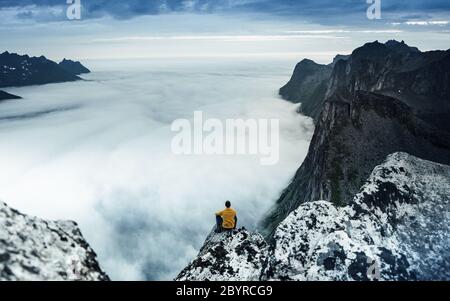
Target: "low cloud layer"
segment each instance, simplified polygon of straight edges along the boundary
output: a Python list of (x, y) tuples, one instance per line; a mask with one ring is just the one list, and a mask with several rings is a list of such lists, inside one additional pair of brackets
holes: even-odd
[[(0, 199), (25, 212), (53, 219), (74, 219), (79, 223), (83, 232), (98, 254), (102, 265), (113, 279), (171, 279), (195, 255), (214, 223), (214, 212), (222, 208), (225, 200), (229, 199), (238, 211), (240, 227), (255, 228), (257, 222), (273, 203), (286, 185), (306, 154), (313, 128), (311, 120), (295, 113), (296, 106), (278, 99), (275, 91), (289, 78), (294, 61), (228, 60), (162, 60), (145, 63), (141, 61), (92, 62), (87, 66), (96, 71), (86, 77), (89, 81), (12, 89), (7, 91), (23, 96), (23, 100), (2, 103), (0, 113), (0, 162), (2, 169), (0, 176)], [(280, 118), (280, 162), (273, 166), (260, 166), (258, 156), (176, 156), (171, 152), (170, 143), (174, 134), (170, 130), (170, 123), (177, 118), (192, 118), (194, 110), (202, 110), (206, 117), (224, 118)]]

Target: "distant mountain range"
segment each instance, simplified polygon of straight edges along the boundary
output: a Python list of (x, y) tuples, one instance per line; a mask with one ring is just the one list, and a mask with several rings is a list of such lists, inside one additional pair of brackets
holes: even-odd
[[(19, 87), (24, 86), (66, 82), (81, 80), (81, 78), (77, 75), (84, 73), (88, 73), (91, 72), (79, 62), (77, 62), (65, 59), (59, 63), (59, 64), (42, 56), (38, 57), (31, 57), (27, 55), (20, 55), (13, 53), (6, 52), (0, 54), (0, 88), (11, 87)], [(1, 100), (10, 99), (16, 99), (16, 96), (3, 92), (0, 95)]]

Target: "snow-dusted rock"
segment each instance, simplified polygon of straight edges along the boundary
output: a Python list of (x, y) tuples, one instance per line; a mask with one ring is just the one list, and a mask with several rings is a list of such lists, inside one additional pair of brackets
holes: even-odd
[(450, 167), (416, 158), (405, 153), (396, 153), (387, 157), (386, 162), (376, 167), (367, 182), (348, 207), (336, 207), (329, 202), (321, 201), (306, 203), (293, 212), (279, 225), (274, 235), (275, 246), (270, 250), (269, 263), (264, 273), (265, 279), (316, 280), (367, 280), (371, 279), (390, 280), (411, 280), (415, 279), (430, 280), (450, 279)]
[(38, 218), (25, 215), (0, 202), (0, 280), (109, 280), (108, 276), (102, 271), (96, 259), (96, 255), (83, 237), (75, 222), (67, 221), (46, 221)]
[(182, 281), (229, 281), (252, 280), (259, 280), (263, 264), (266, 260), (265, 254), (266, 254), (267, 245), (264, 239), (260, 234), (250, 232), (242, 228), (241, 229), (219, 233), (211, 232), (205, 242), (196, 259), (191, 262), (177, 277), (175, 280)]
[(178, 280), (364, 280), (450, 280), (450, 166), (423, 160), (405, 153), (395, 153), (388, 156), (384, 163), (375, 168), (363, 187), (350, 204), (342, 208), (326, 201), (305, 202), (294, 211), (276, 228), (272, 245), (267, 246), (262, 237), (258, 234), (241, 231), (229, 234), (211, 234), (196, 259), (179, 274)]

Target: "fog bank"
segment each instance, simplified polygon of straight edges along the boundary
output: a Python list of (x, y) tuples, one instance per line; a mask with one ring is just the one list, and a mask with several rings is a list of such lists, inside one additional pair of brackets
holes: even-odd
[[(240, 225), (252, 229), (277, 198), (305, 157), (313, 129), (311, 120), (296, 113), (296, 106), (278, 98), (277, 89), (289, 79), (294, 64), (292, 61), (276, 60), (272, 61), (229, 59), (194, 60), (120, 61), (90, 61), (87, 66), (96, 72), (84, 76), (86, 81), (30, 87), (6, 89), (10, 93), (22, 96), (21, 100), (0, 103), (0, 183), (0, 199), (19, 210), (45, 218), (77, 220), (84, 235), (98, 254), (102, 266), (114, 280), (171, 279), (194, 257), (214, 223), (214, 212), (222, 208), (225, 200), (229, 199), (238, 213)], [(171, 151), (171, 140), (174, 134), (169, 128), (173, 120), (179, 118), (193, 118), (194, 110), (202, 110), (205, 116), (222, 119), (231, 118), (275, 118), (280, 120), (280, 162), (272, 166), (262, 166), (258, 156), (176, 156)]]

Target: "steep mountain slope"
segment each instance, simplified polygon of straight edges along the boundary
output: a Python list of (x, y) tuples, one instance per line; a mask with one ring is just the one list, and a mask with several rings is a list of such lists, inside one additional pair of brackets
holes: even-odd
[(418, 117), (436, 126), (447, 125), (447, 127), (442, 126), (441, 128), (450, 131), (448, 119), (450, 112), (450, 50), (444, 51), (437, 51), (421, 52), (416, 48), (408, 46), (404, 42), (390, 41), (384, 44), (377, 42), (368, 43), (361, 47), (356, 49), (347, 60), (341, 60), (336, 63), (331, 76), (326, 98), (338, 96), (342, 99), (351, 99), (352, 95), (358, 91), (369, 91), (395, 98), (409, 106)]
[(337, 55), (331, 64), (325, 65), (318, 64), (311, 60), (305, 59), (298, 63), (295, 68), (292, 76), (288, 83), (279, 90), (279, 95), (286, 100), (296, 103), (302, 103), (298, 111), (313, 118), (315, 123), (317, 122), (323, 107), (324, 102), (333, 69), (336, 63), (341, 60), (346, 60), (350, 57), (346, 55)]
[[(315, 201), (302, 204), (295, 210), (277, 227), (273, 236), (273, 243), (268, 247), (263, 243), (252, 243), (233, 235), (212, 240), (208, 240), (199, 255), (179, 276), (178, 280), (216, 280), (223, 279), (222, 269), (234, 271), (240, 267), (251, 264), (255, 258), (267, 260), (261, 264), (255, 264), (252, 272), (247, 274), (253, 279), (259, 273), (260, 280), (450, 280), (450, 166), (423, 160), (405, 153), (395, 153), (388, 156), (384, 162), (375, 168), (359, 192), (347, 206), (338, 206), (326, 201)], [(235, 255), (244, 245), (250, 246), (252, 251), (259, 252), (250, 256), (241, 256), (237, 261)], [(226, 280), (249, 280), (240, 274), (229, 273)], [(227, 252), (215, 252), (219, 246)], [(247, 236), (258, 237), (256, 233)]]
[(324, 97), (326, 93), (330, 76), (332, 71), (332, 65), (324, 65), (318, 64), (311, 60), (305, 59), (296, 65), (292, 76), (288, 83), (279, 90), (279, 94), (285, 99), (295, 103), (301, 103), (300, 112), (317, 120), (320, 114), (323, 103)]
[(27, 55), (21, 55), (5, 52), (0, 55), (0, 87), (19, 86), (36, 85), (52, 83), (66, 82), (80, 80), (81, 78), (72, 73), (67, 71), (54, 62), (45, 58), (44, 56), (38, 57), (30, 57)]
[(75, 61), (67, 59), (64, 58), (58, 65), (64, 69), (65, 70), (73, 74), (78, 75), (84, 74), (86, 73), (90, 73), (90, 70), (88, 69), (84, 66), (78, 61)]
[(381, 163), (388, 154), (401, 151), (426, 159), (450, 165), (450, 80), (450, 51), (421, 52), (401, 42), (390, 41), (385, 44), (376, 42), (367, 44), (355, 50), (348, 59), (336, 61), (328, 86), (322, 111), (315, 130), (308, 154), (289, 186), (284, 191), (271, 212), (262, 223), (266, 236), (270, 237), (279, 223), (302, 203), (322, 199), (338, 205), (348, 204), (375, 166)]
[(22, 214), (1, 202), (0, 204), (0, 280), (109, 280), (108, 276), (100, 269), (95, 253), (84, 239), (76, 224), (69, 221), (47, 221)]

